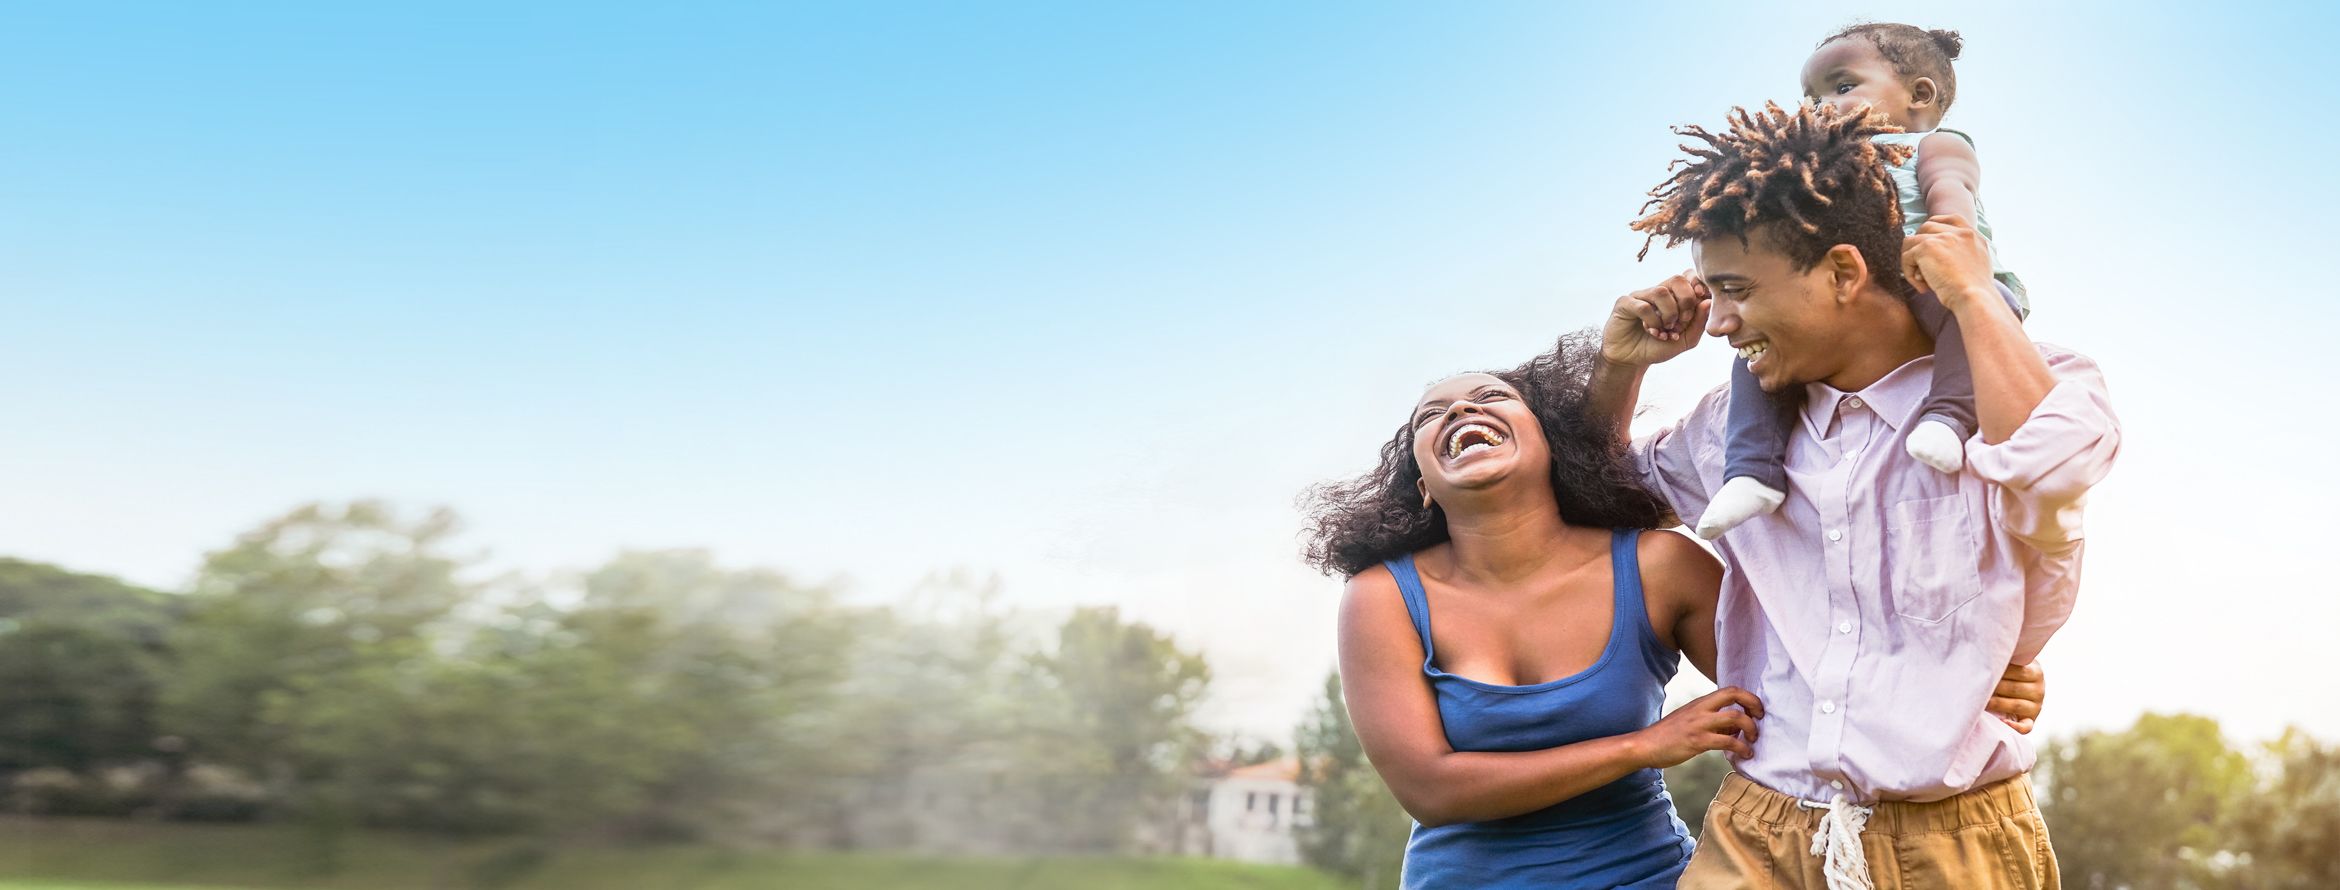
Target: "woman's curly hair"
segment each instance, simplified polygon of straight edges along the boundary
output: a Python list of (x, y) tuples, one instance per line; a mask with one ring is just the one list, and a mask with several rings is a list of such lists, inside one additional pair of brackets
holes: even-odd
[(1651, 191), (1642, 215), (1629, 228), (1647, 234), (1640, 258), (1662, 237), (1668, 247), (1690, 240), (1735, 236), (1743, 242), (1759, 231), (1801, 271), (1812, 268), (1837, 244), (1849, 244), (1859, 251), (1874, 278), (1890, 292), (1907, 299), (1914, 291), (1899, 272), (1904, 222), (1897, 191), (1886, 166), (1908, 160), (1910, 147), (1873, 142), (1874, 135), (1903, 132), (1881, 115), (1806, 103), (1790, 111), (1770, 102), (1759, 113), (1733, 108), (1725, 131), (1718, 133), (1693, 125), (1673, 129), (1705, 144), (1679, 146), (1690, 157), (1669, 164), (1670, 176)]
[[(1600, 350), (1597, 333), (1587, 330), (1563, 336), (1551, 350), (1511, 369), (1489, 373), (1516, 388), (1535, 417), (1551, 456), (1550, 481), (1562, 520), (1571, 525), (1613, 528), (1657, 528), (1672, 524), (1670, 508), (1640, 484), (1624, 443), (1617, 439), (1613, 419), (1596, 416), (1590, 407), (1590, 375)], [(1377, 564), (1449, 540), (1443, 507), (1424, 507), (1416, 485), (1423, 478), (1414, 458), (1414, 426), (1405, 422), (1381, 449), (1378, 467), (1355, 479), (1318, 486), (1310, 492), (1306, 509), (1312, 523), (1305, 560), (1325, 573), (1351, 577)]]

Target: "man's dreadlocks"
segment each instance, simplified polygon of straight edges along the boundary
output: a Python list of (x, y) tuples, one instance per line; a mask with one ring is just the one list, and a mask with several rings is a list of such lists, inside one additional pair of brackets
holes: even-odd
[(1857, 248), (1877, 281), (1904, 298), (1912, 291), (1899, 273), (1903, 215), (1886, 164), (1907, 161), (1909, 147), (1874, 143), (1871, 136), (1901, 131), (1882, 116), (1806, 103), (1791, 111), (1769, 102), (1760, 113), (1734, 107), (1725, 132), (1715, 133), (1694, 125), (1674, 128), (1674, 132), (1704, 142), (1679, 146), (1692, 158), (1675, 160), (1630, 228), (1647, 234), (1641, 258), (1661, 236), (1669, 247), (1691, 240), (1735, 235), (1743, 242), (1759, 232), (1802, 271), (1815, 265), (1838, 243)]

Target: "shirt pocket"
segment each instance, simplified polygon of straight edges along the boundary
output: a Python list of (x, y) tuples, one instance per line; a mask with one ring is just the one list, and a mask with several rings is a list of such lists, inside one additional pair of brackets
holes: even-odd
[(1980, 594), (1980, 546), (1968, 500), (1963, 494), (1944, 497), (1904, 501), (1892, 505), (1886, 532), (1893, 584), (1893, 612), (1904, 618), (1927, 623), (1941, 622)]

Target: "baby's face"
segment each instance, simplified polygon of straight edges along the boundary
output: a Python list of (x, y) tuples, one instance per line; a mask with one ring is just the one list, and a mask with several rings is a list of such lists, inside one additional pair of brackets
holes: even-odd
[(1913, 126), (1912, 104), (1915, 99), (1911, 91), (1870, 40), (1856, 38), (1840, 38), (1820, 46), (1807, 61), (1802, 72), (1802, 89), (1806, 100), (1845, 108), (1866, 105), (1906, 129)]

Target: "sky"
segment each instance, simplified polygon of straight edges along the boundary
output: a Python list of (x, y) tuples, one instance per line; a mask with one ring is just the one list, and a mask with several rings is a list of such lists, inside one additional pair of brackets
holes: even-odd
[[(1689, 261), (1679, 249), (1637, 263), (1628, 221), (1676, 151), (1670, 124), (1717, 123), (1731, 106), (1795, 100), (1800, 62), (1818, 38), (1859, 18), (1958, 28), (1968, 38), (1951, 125), (1975, 135), (2000, 254), (2032, 288), (2031, 334), (2098, 359), (2126, 428), (2120, 466), (2089, 502), (2086, 579), (2077, 613), (2048, 650), (2048, 735), (2125, 725), (2144, 710), (2203, 712), (2247, 740), (2295, 725), (2340, 738), (2340, 697), (2327, 668), (2340, 605), (2324, 542), (2340, 491), (2326, 334), (2316, 218), (2340, 184), (2325, 155), (2340, 94), (2318, 63), (2336, 14), (2287, 5), (1811, 4), (1676, 3), (1636, 10), (1496, 2), (1467, 4), (293, 4), (0, 4), (0, 378), (11, 423), (0, 439), (0, 552), (174, 589), (238, 533), (303, 502), (368, 497), (456, 509), (493, 567), (537, 574), (589, 567), (627, 548), (697, 547), (883, 603), (941, 571), (996, 577), (1006, 603), (1038, 614), (1109, 603), (1207, 653), (1217, 676), (1206, 719), (1217, 728), (1285, 739), (1331, 667), (1337, 583), (1299, 564), (1300, 496), (1309, 486), (1364, 471), (1426, 384), (1447, 373), (1512, 365)], [(1725, 377), (1726, 351), (1711, 342), (1652, 373), (1649, 419), (1668, 420)]]

